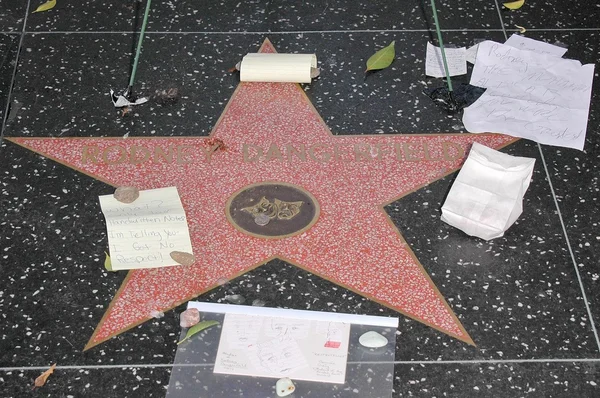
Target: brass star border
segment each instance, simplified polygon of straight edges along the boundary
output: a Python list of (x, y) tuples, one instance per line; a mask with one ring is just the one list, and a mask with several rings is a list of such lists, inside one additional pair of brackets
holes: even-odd
[[(475, 344), (385, 211), (385, 206), (457, 170), (474, 141), (498, 149), (517, 140), (512, 137), (495, 134), (399, 134), (334, 136), (300, 86), (292, 83), (243, 83), (239, 84), (209, 137), (95, 138), (6, 138), (8, 140), (114, 187), (133, 184), (142, 190), (176, 185), (185, 208), (196, 261), (195, 265), (129, 271), (84, 350), (91, 348), (150, 319), (152, 311), (167, 311), (257, 267), (277, 258), (370, 299), (464, 342)], [(270, 239), (245, 233), (227, 216), (227, 206), (235, 193), (254, 185), (281, 183), (295, 187), (318, 200), (320, 210), (317, 220), (299, 234)], [(267, 38), (259, 51), (276, 52)]]

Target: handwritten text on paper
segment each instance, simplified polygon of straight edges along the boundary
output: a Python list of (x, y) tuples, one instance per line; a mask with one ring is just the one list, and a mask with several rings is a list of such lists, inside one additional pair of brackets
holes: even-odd
[(510, 46), (489, 41), (479, 43), (477, 58), (470, 84), (488, 89), (473, 105), (465, 109), (463, 121), (467, 130), (474, 133), (493, 132), (526, 138), (545, 144), (582, 149), (584, 144), (590, 102), (594, 65), (582, 65), (578, 61), (564, 59), (554, 56), (519, 50)]
[(119, 202), (111, 195), (99, 196), (100, 204), (106, 220), (110, 254), (113, 270), (148, 268), (179, 265), (169, 257), (171, 252), (178, 251), (192, 254), (192, 249), (185, 212), (175, 186), (144, 191), (140, 191), (140, 196), (133, 203), (127, 204)]

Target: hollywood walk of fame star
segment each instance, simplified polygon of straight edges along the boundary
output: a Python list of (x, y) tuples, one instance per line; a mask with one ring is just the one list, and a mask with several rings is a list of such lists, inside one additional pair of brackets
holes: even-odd
[[(151, 311), (166, 311), (275, 258), (281, 259), (371, 299), (469, 344), (474, 343), (385, 212), (384, 206), (456, 170), (462, 163), (470, 145), (475, 141), (498, 149), (514, 141), (512, 137), (492, 134), (380, 135), (336, 136), (332, 134), (299, 85), (290, 83), (240, 83), (209, 137), (161, 138), (13, 138), (9, 140), (114, 186), (135, 186), (142, 190), (176, 185), (186, 211), (196, 263), (188, 267), (180, 266), (130, 271), (87, 345), (88, 349), (149, 319)], [(248, 187), (274, 182), (293, 187), (315, 199), (320, 209), (315, 219), (298, 233), (268, 239), (245, 231), (228, 216), (227, 205), (236, 194)], [(272, 45), (266, 40), (260, 51), (274, 52)]]

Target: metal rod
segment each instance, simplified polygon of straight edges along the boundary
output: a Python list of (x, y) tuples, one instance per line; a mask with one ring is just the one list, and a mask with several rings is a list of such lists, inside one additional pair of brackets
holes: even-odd
[(151, 0), (147, 0), (147, 3), (145, 11), (142, 25), (139, 38), (138, 39), (137, 47), (131, 74), (129, 84), (128, 92), (131, 93), (132, 88), (134, 84), (135, 78), (136, 73), (140, 55), (148, 18), (151, 4)]
[(435, 25), (436, 30), (439, 44), (441, 51), (443, 64), (447, 80), (448, 88), (451, 98), (452, 96), (453, 89), (448, 67), (445, 52), (443, 41), (440, 28), (439, 23), (435, 1), (431, 0), (431, 5), (433, 13)]

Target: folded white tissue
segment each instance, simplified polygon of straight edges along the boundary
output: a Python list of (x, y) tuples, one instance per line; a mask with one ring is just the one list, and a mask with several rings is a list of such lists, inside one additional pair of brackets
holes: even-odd
[(517, 157), (502, 153), (475, 142), (450, 191), (442, 208), (441, 220), (463, 231), (469, 235), (474, 236), (487, 240), (503, 236), (504, 232), (518, 219), (523, 209), (523, 197), (529, 186), (533, 171), (535, 159), (522, 157)]

